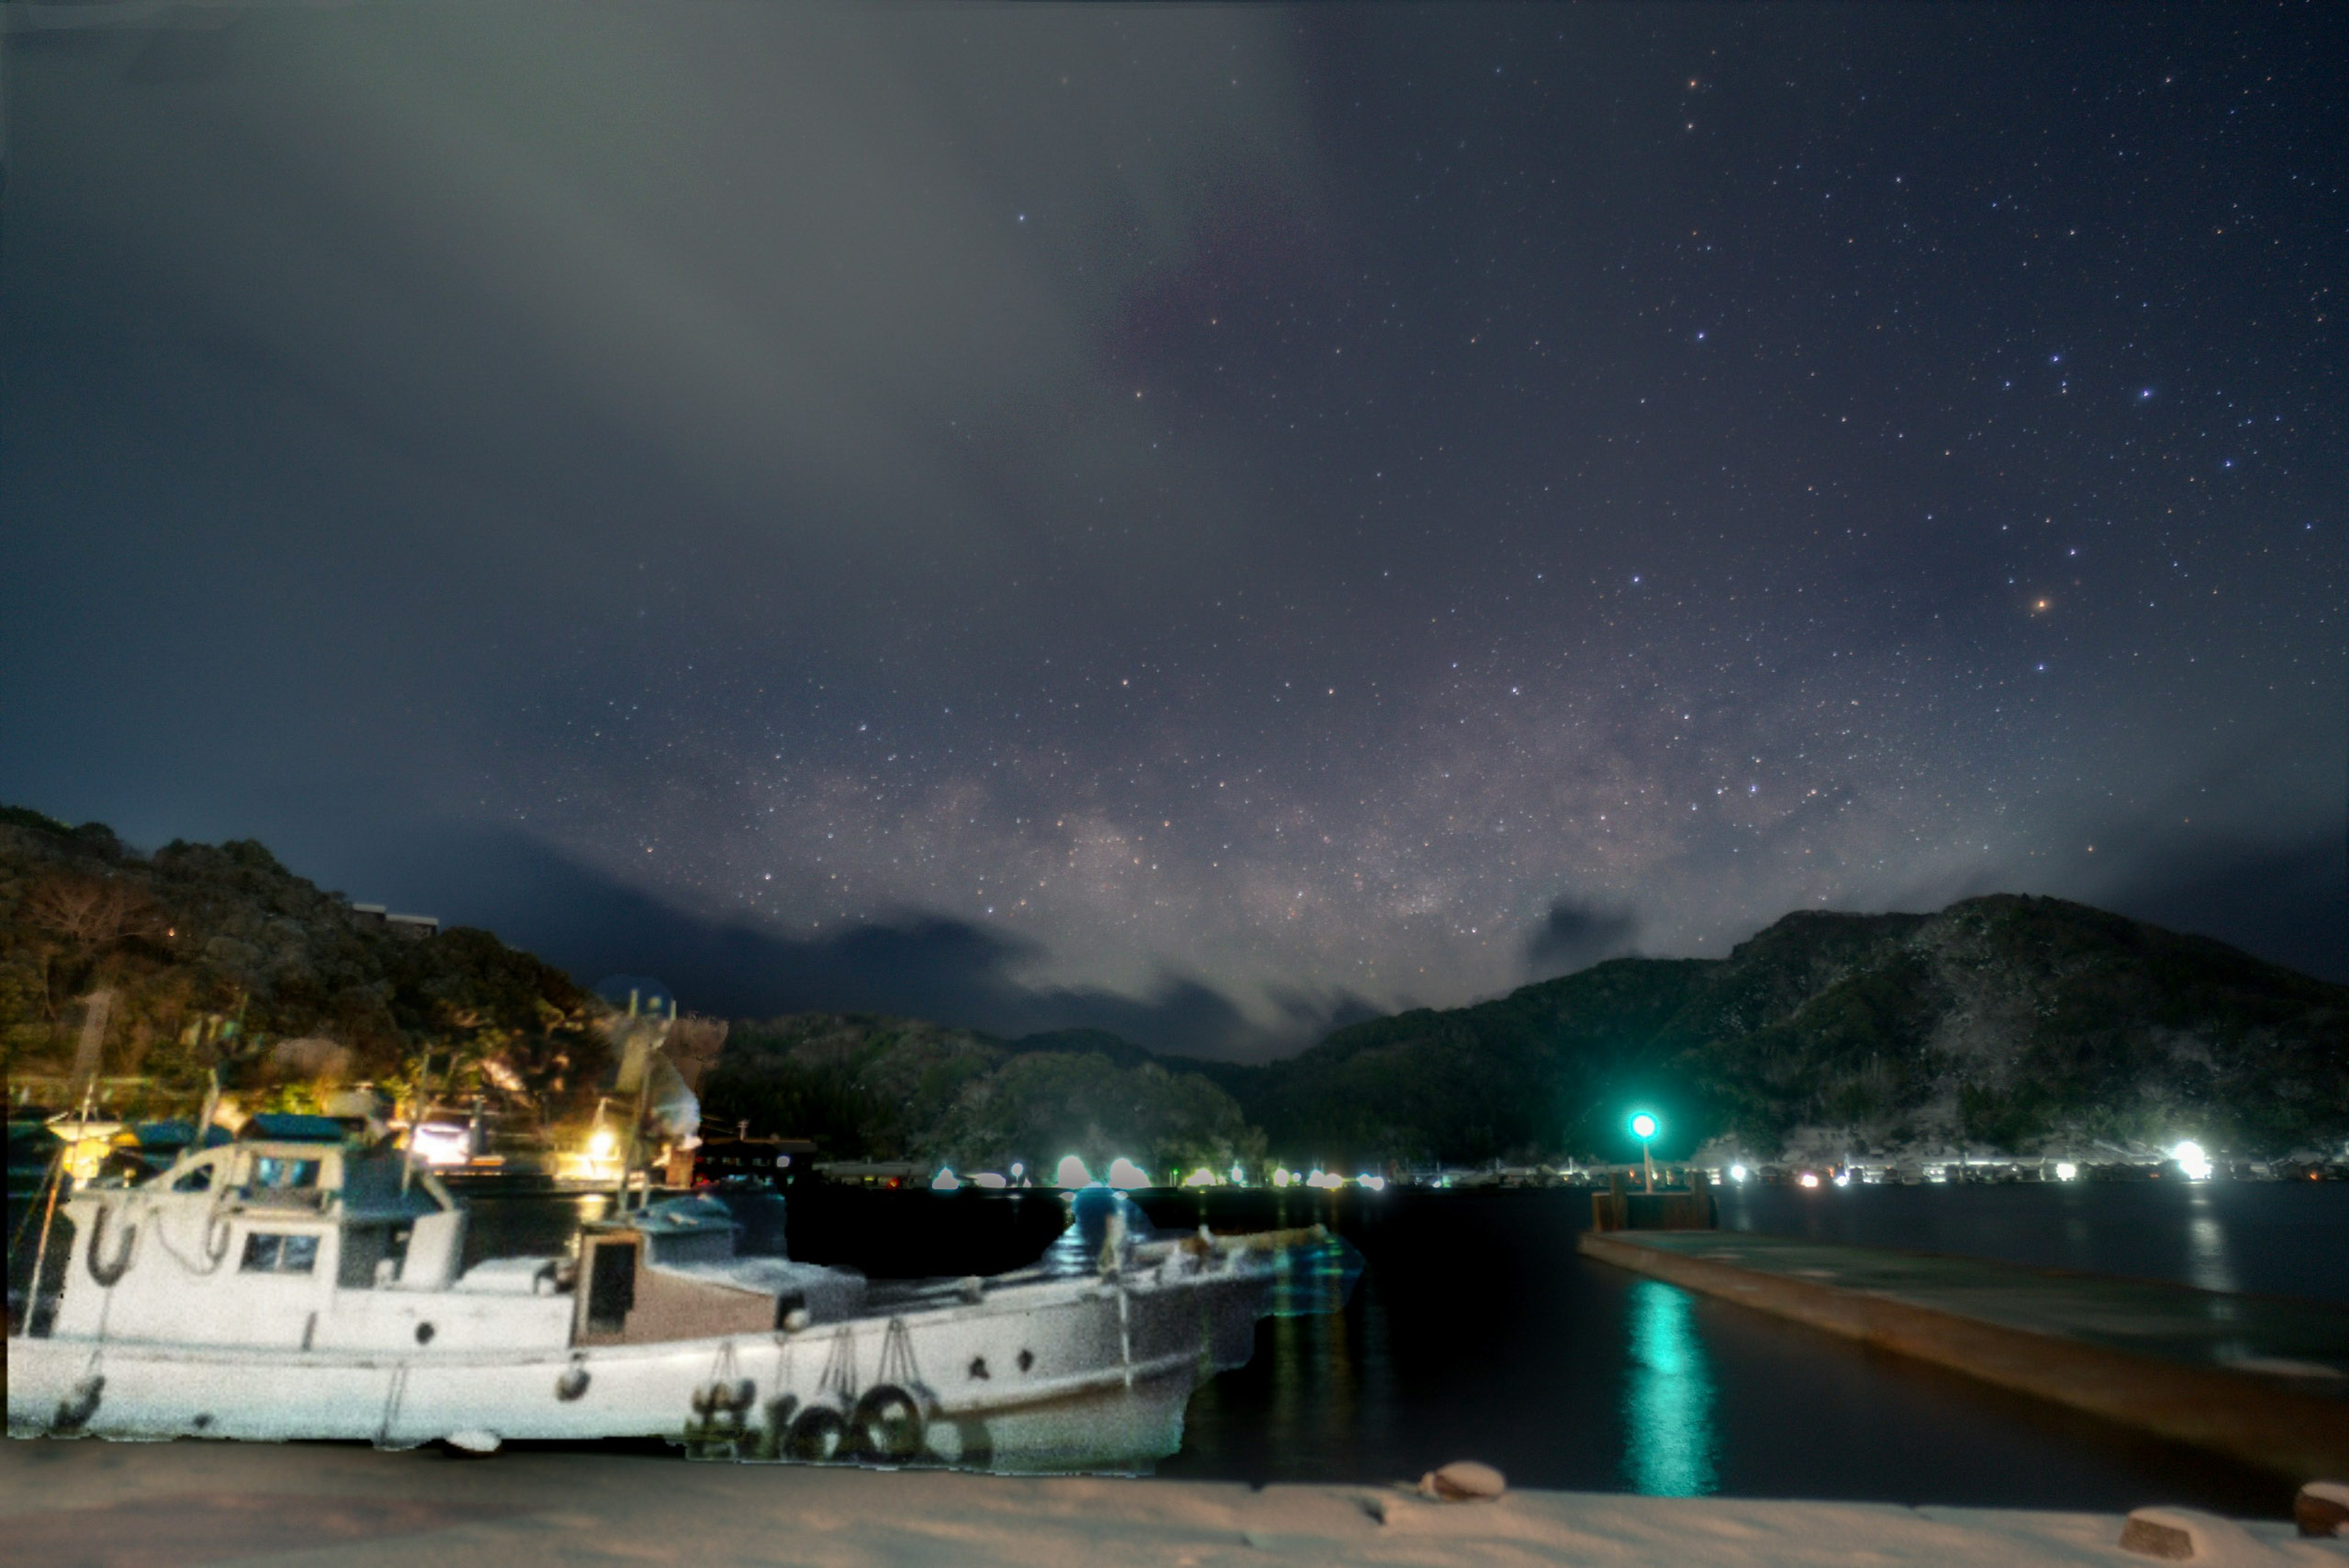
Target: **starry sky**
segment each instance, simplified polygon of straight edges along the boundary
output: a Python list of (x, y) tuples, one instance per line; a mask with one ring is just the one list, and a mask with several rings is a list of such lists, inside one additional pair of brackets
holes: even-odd
[(497, 931), (580, 974), (652, 973), (710, 1011), (880, 1008), (1001, 1030), (1099, 1025), (1158, 1048), (1261, 1059), (1367, 1013), (1477, 999), (1619, 953), (1714, 955), (1792, 908), (1924, 910), (1992, 890), (2083, 899), (2349, 980), (2343, 340), (2349, 26), (2328, 6), (834, 7), (686, 0), (163, 6), (67, 0), (6, 7), (6, 186), (0, 228), (0, 799), (113, 824), (135, 843), (255, 835), (323, 886)]

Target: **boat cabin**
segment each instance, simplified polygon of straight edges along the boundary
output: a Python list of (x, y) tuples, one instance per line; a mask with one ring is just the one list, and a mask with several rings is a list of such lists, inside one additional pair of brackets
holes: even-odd
[(851, 1272), (734, 1253), (738, 1225), (723, 1204), (708, 1196), (663, 1202), (587, 1226), (576, 1261), (555, 1257), (494, 1258), (465, 1265), (467, 1212), (429, 1171), (407, 1168), (398, 1150), (295, 1138), (261, 1138), (206, 1150), (136, 1185), (89, 1186), (70, 1197), (50, 1246), (65, 1249), (61, 1299), (35, 1333), (62, 1337), (330, 1352), (521, 1352), (771, 1332), (848, 1315), (862, 1301), (864, 1279)]
[(467, 1214), (427, 1171), (402, 1172), (401, 1152), (299, 1139), (259, 1139), (206, 1150), (134, 1186), (84, 1188), (66, 1203), (62, 1242), (73, 1253), (50, 1331), (54, 1336), (356, 1350), (437, 1344), (445, 1348), (560, 1346), (568, 1341), (570, 1312), (555, 1259), (462, 1269)]

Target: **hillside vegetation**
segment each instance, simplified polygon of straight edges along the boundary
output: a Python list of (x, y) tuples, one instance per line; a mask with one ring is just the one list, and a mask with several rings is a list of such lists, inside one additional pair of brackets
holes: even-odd
[(2349, 1138), (2349, 992), (2224, 946), (2057, 899), (1999, 895), (1965, 901), (1933, 915), (1791, 913), (1719, 960), (1617, 959), (1470, 1007), (1411, 1012), (1343, 1028), (1296, 1058), (1263, 1068), (1209, 1069), (1279, 1149), (1331, 1159), (1380, 1156), (1466, 1161), (1558, 1150), (1620, 1157), (1631, 1151), (1619, 1127), (1635, 1101), (1661, 1109), (1678, 1148), (1718, 1132), (1771, 1152), (1805, 1135), (1861, 1150), (1968, 1142), (2018, 1151), (2074, 1139), (2166, 1142), (2189, 1134), (2235, 1150), (2277, 1152)]
[(609, 1049), (591, 1023), (603, 1008), (560, 971), (481, 931), (459, 928), (419, 941), (359, 918), (344, 898), (292, 874), (259, 842), (170, 843), (149, 857), (129, 849), (101, 823), (72, 828), (24, 808), (0, 807), (0, 1045), (12, 1088), (65, 1078), (94, 994), (108, 995), (99, 1069), (106, 1077), (146, 1079), (145, 1097), (158, 1101), (195, 1091), (216, 1065), (249, 1094), (292, 1103), (318, 1085), (365, 1080), (398, 1090), (426, 1069), (439, 1088), (481, 1087), (553, 1111), (590, 1089)]
[[(1663, 1114), (1667, 1155), (1721, 1134), (1764, 1155), (1806, 1140), (1858, 1152), (1961, 1143), (2022, 1153), (2087, 1140), (2164, 1143), (2187, 1135), (2241, 1154), (2281, 1153), (2349, 1139), (2349, 991), (2198, 938), (2060, 900), (1997, 894), (1928, 914), (1791, 913), (1718, 960), (1619, 958), (1469, 1007), (1413, 1010), (1341, 1028), (1295, 1058), (1259, 1067), (1161, 1057), (1104, 1031), (1076, 1029), (1009, 1039), (916, 1020), (812, 1013), (705, 1031), (717, 1062), (701, 1087), (710, 1119), (816, 1137), (830, 1153), (997, 1168), (1079, 1153), (1097, 1170), (1121, 1153), (1160, 1173), (1259, 1159), (1348, 1163), (1631, 1155), (1622, 1122), (1635, 1103)], [(198, 1088), (209, 1068), (292, 1098), (305, 1086), (364, 1079), (402, 1093), (429, 1065), (436, 1087), (496, 1093), (552, 1119), (588, 1108), (611, 1063), (598, 1003), (554, 968), (475, 929), (404, 938), (287, 871), (259, 843), (173, 844), (142, 856), (98, 823), (71, 828), (33, 811), (0, 807), (0, 1042), (12, 1088), (64, 1076), (93, 995), (110, 995), (101, 1070), (147, 1081), (158, 1096)]]
[(965, 1169), (1004, 1169), (1018, 1160), (1042, 1172), (1073, 1151), (1098, 1172), (1121, 1155), (1160, 1173), (1261, 1159), (1264, 1142), (1231, 1097), (1202, 1075), (1171, 1069), (1137, 1047), (1100, 1030), (1068, 1030), (1009, 1040), (918, 1021), (864, 1016), (804, 1014), (734, 1026), (719, 1066), (706, 1082), (709, 1113), (716, 1123), (740, 1119), (813, 1138), (833, 1156), (916, 1160)]

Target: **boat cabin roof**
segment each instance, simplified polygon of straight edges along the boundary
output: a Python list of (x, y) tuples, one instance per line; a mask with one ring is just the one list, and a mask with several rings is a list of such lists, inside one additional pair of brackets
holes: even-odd
[(187, 1156), (139, 1185), (150, 1190), (178, 1193), (233, 1191), (246, 1203), (335, 1214), (344, 1223), (402, 1222), (455, 1208), (454, 1199), (430, 1172), (412, 1170), (402, 1182), (403, 1153), (396, 1149), (339, 1146), (305, 1140), (242, 1140)]

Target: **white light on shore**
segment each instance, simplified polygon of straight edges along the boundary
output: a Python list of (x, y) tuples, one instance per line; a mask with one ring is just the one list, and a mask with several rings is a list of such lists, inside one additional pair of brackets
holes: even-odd
[(2077, 1179), (2079, 1173), (2077, 1165), (2072, 1161), (2058, 1161), (2055, 1168), (2055, 1175), (2060, 1181), (2070, 1181)]
[(1734, 1163), (1730, 1167), (1729, 1173), (1732, 1181), (1741, 1184), (1748, 1179), (1748, 1169), (1743, 1163)]
[(1816, 1173), (1809, 1171), (1803, 1171), (1798, 1178), (1799, 1185), (1806, 1189), (1815, 1189), (1820, 1184)]
[(1110, 1167), (1107, 1179), (1110, 1186), (1120, 1190), (1134, 1190), (1151, 1186), (1151, 1180), (1147, 1173), (1127, 1158), (1121, 1156), (1113, 1160)]
[(1080, 1157), (1071, 1153), (1059, 1162), (1055, 1178), (1056, 1185), (1062, 1189), (1081, 1189), (1092, 1185), (1092, 1178), (1089, 1169)]
[(2192, 1140), (2184, 1140), (2175, 1146), (2171, 1151), (2171, 1157), (2179, 1166), (2183, 1174), (2190, 1181), (2207, 1181), (2212, 1174), (2213, 1167), (2206, 1153), (2199, 1144)]

